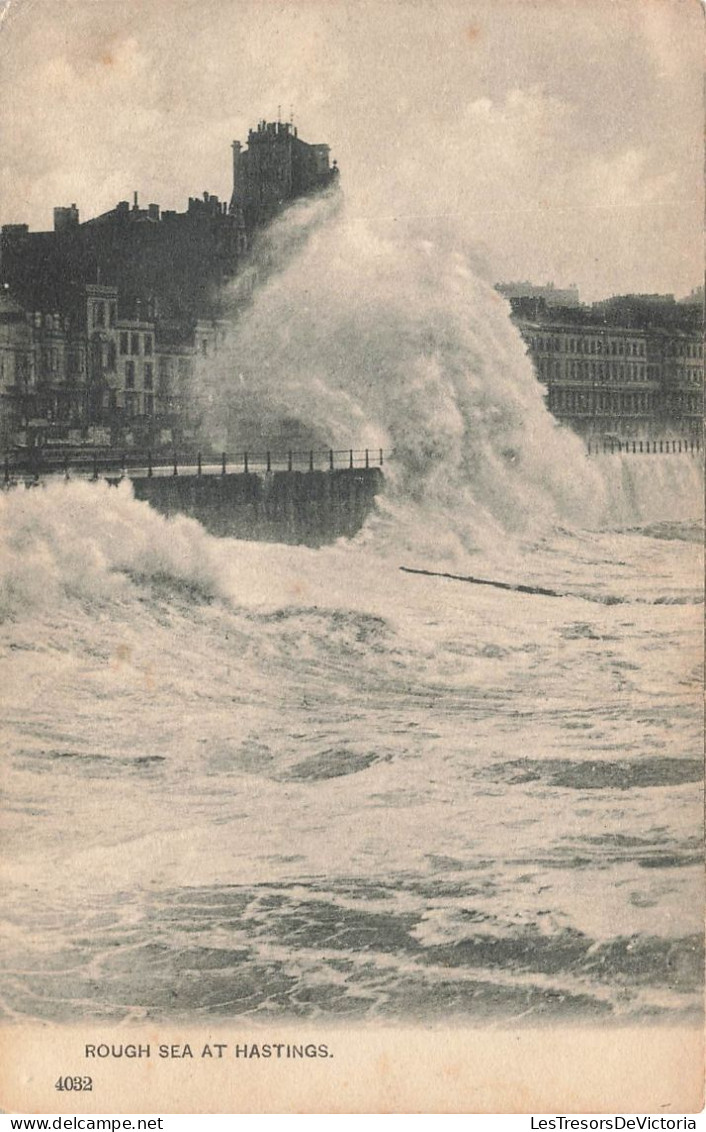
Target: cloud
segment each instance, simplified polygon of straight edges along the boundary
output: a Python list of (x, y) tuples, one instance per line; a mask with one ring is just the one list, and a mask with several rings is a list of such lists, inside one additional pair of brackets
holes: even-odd
[[(701, 226), (701, 16), (693, 0), (612, 0), (533, 4), (514, 0), (298, 0), (276, 5), (264, 0), (114, 0), (14, 0), (0, 30), (0, 194), (3, 222), (26, 220), (35, 227), (49, 226), (52, 205), (77, 201), (85, 217), (111, 207), (135, 189), (163, 206), (183, 208), (187, 197), (207, 189), (226, 197), (230, 190), (230, 143), (259, 119), (294, 110), (303, 137), (333, 144), (352, 211), (362, 215), (449, 217), (462, 233), (483, 242), (498, 274), (548, 275), (593, 291), (607, 280), (594, 266), (621, 248), (610, 283), (622, 290), (639, 282), (642, 263), (651, 289), (689, 290), (702, 272), (694, 254)], [(605, 254), (584, 255), (600, 236)]]

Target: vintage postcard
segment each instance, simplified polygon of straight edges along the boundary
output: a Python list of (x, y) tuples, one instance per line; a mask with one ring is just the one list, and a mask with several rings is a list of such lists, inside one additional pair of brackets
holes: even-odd
[(703, 214), (702, 5), (684, 0), (0, 0), (0, 451), (4, 902), (0, 1106), (8, 1113), (655, 1112), (685, 1130), (702, 1104)]

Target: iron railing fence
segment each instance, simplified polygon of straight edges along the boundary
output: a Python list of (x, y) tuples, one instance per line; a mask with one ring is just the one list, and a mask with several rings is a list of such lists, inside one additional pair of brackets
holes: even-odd
[(587, 451), (589, 455), (637, 454), (676, 454), (680, 453), (697, 454), (701, 452), (702, 442), (700, 437), (678, 438), (672, 438), (657, 440), (621, 439), (616, 437), (589, 439), (587, 443)]
[[(122, 453), (115, 449), (71, 451), (40, 449), (6, 455), (3, 459), (3, 476), (6, 484), (20, 477), (39, 477), (57, 475), (94, 478), (108, 477), (133, 478), (172, 475), (216, 475), (352, 469), (383, 468), (386, 460), (394, 456), (394, 452), (381, 449), (337, 449), (330, 448), (223, 452), (219, 455), (177, 451), (170, 454), (132, 451)], [(656, 440), (621, 439), (616, 438), (591, 438), (585, 443), (588, 456), (611, 455), (700, 454), (703, 448), (701, 437), (671, 438)]]
[(141, 452), (121, 452), (113, 450), (70, 452), (58, 450), (35, 449), (28, 453), (7, 454), (3, 459), (5, 483), (18, 476), (62, 475), (95, 478), (109, 476), (137, 478), (170, 475), (215, 475), (328, 470), (382, 468), (391, 454), (383, 449), (327, 449), (222, 452), (217, 458), (212, 454), (172, 452), (168, 458), (163, 453)]

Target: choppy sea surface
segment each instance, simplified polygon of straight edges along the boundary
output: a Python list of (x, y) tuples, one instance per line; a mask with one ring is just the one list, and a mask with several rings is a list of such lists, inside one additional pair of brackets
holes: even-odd
[[(194, 520), (163, 518), (132, 498), (130, 488), (71, 483), (3, 494), (1, 561), (4, 827), (3, 1014), (11, 1021), (190, 1019), (458, 1020), (467, 1023), (682, 1020), (699, 1013), (702, 964), (702, 528), (670, 501), (698, 498), (693, 460), (655, 457), (649, 471), (616, 459), (611, 466), (622, 497), (660, 482), (654, 515), (590, 530), (554, 524), (539, 536), (486, 537), (478, 548), (435, 546), (427, 511), (384, 509), (356, 541), (318, 550), (211, 539)], [(399, 571), (404, 565), (553, 588), (559, 597), (514, 592)]]
[[(264, 268), (201, 392), (211, 437), (236, 413), (275, 433), (283, 420), (305, 422), (312, 445), (394, 450), (377, 508), (355, 540), (318, 550), (213, 539), (192, 519), (164, 519), (121, 487), (72, 482), (0, 493), (0, 592), (5, 813), (2, 1010), (8, 1020), (309, 1019), (489, 1025), (541, 1021), (674, 1021), (697, 1015), (702, 971), (702, 468), (692, 454), (588, 457), (582, 441), (555, 423), (506, 304), (485, 279), (457, 224), (360, 220), (331, 198), (297, 204), (267, 231)], [(553, 590), (556, 597), (401, 571), (400, 566)]]

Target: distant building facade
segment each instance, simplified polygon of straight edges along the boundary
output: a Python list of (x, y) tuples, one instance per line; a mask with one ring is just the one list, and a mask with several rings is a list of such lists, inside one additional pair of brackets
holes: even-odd
[(542, 285), (535, 285), (528, 281), (519, 282), (500, 283), (496, 285), (496, 290), (509, 300), (522, 298), (523, 299), (533, 298), (543, 300), (547, 306), (560, 307), (576, 307), (580, 306), (579, 292), (577, 286), (573, 284), (567, 288), (557, 288), (552, 281)]
[(105, 443), (157, 443), (188, 439), (196, 430), (201, 413), (196, 375), (224, 340), (226, 316), (237, 302), (248, 301), (248, 292), (228, 287), (247, 263), (256, 233), (294, 199), (337, 185), (338, 169), (329, 163), (329, 146), (302, 142), (291, 123), (261, 123), (249, 133), (247, 150), (233, 142), (233, 188), (229, 204), (210, 193), (189, 200), (185, 213), (163, 210), (155, 203), (141, 208), (137, 196), (82, 224), (76, 204), (54, 208), (54, 231), (30, 232), (26, 224), (4, 225), (0, 231), (0, 432), (3, 446), (99, 436)]
[(561, 421), (586, 437), (697, 436), (703, 427), (703, 316), (698, 306), (677, 304), (672, 296), (621, 296), (585, 308), (551, 308), (538, 297), (511, 300), (512, 316), (525, 341), (539, 380), (547, 387), (547, 407)]
[(19, 430), (26, 427), (33, 405), (36, 379), (35, 375), (34, 352), (35, 347), (33, 321), (26, 311), (11, 298), (8, 291), (0, 291), (0, 443), (4, 451), (11, 447)]
[(196, 436), (203, 416), (203, 371), (225, 347), (229, 324), (217, 319), (197, 319), (192, 326), (156, 319), (150, 305), (128, 318), (120, 315), (117, 287), (89, 283), (83, 291), (84, 303), (78, 319), (63, 317), (56, 311), (28, 311), (13, 299), (8, 289), (0, 290), (0, 439), (4, 452), (17, 445), (32, 447), (90, 441), (96, 445), (151, 446), (188, 442)]

